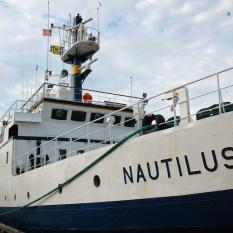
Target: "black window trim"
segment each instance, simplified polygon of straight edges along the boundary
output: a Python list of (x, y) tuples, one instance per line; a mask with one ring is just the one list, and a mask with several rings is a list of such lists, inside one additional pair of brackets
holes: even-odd
[[(87, 116), (87, 112), (84, 111), (72, 110), (71, 115), (71, 121), (86, 122)], [(76, 120), (74, 119), (74, 115), (72, 115), (76, 113), (84, 114), (80, 117), (83, 118), (85, 119), (83, 120)]]
[[(91, 112), (90, 117), (90, 122), (94, 121), (95, 119), (96, 121), (92, 123), (104, 124), (102, 123), (106, 122), (103, 120), (105, 119), (101, 117), (104, 117), (106, 115), (103, 113), (95, 112)], [(93, 114), (100, 114), (100, 117), (96, 118), (97, 117), (93, 117)], [(103, 119), (98, 120), (96, 120), (100, 118), (101, 118)]]
[[(63, 121), (67, 120), (68, 110), (64, 109), (56, 108), (52, 108), (51, 115), (51, 119), (56, 120), (65, 120)], [(63, 112), (65, 113), (63, 117), (62, 115), (60, 119), (59, 116), (57, 116), (56, 112), (59, 111), (60, 110), (65, 111)]]

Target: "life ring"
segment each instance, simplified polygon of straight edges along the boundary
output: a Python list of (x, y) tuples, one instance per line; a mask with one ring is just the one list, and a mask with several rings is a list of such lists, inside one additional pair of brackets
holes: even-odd
[(91, 102), (92, 100), (92, 95), (90, 93), (86, 92), (83, 96), (84, 103), (85, 102)]
[[(157, 131), (164, 129), (165, 129), (165, 118), (160, 114), (155, 115), (153, 114), (148, 114), (144, 116), (142, 123), (142, 127), (148, 127), (148, 129), (144, 129), (143, 132), (143, 134), (146, 134)], [(152, 125), (153, 120), (154, 121), (157, 123), (154, 125)]]

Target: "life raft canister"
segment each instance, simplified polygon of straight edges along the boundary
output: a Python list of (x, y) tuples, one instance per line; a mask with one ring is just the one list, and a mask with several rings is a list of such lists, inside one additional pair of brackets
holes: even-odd
[[(165, 129), (165, 120), (163, 116), (159, 114), (156, 115), (152, 114), (148, 114), (144, 116), (142, 123), (142, 127), (149, 127), (148, 129), (144, 129), (143, 132), (143, 134), (145, 134), (153, 132), (160, 130)], [(153, 120), (154, 121), (157, 123), (154, 125), (152, 125)]]

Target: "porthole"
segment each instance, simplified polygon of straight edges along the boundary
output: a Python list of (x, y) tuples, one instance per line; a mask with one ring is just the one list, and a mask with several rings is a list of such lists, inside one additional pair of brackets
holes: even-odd
[(7, 199), (6, 194), (5, 196), (5, 202)]
[(30, 194), (31, 193), (27, 192), (27, 198), (30, 199)]
[(14, 199), (16, 202), (16, 194), (14, 194)]
[(97, 189), (100, 185), (101, 181), (99, 176), (97, 175), (95, 175), (93, 179), (93, 182), (96, 188), (97, 186)]

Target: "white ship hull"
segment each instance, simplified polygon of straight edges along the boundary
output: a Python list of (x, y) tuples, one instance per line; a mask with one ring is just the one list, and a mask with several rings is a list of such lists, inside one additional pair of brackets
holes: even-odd
[[(233, 134), (233, 111), (209, 118), (135, 138), (127, 142), (115, 150), (110, 155), (63, 188), (62, 193), (58, 192), (26, 208), (11, 214), (0, 216), (0, 221), (6, 222), (20, 229), (73, 230), (111, 230), (173, 228), (202, 227), (233, 227), (232, 217), (233, 211), (233, 146), (232, 142)], [(111, 145), (100, 148), (25, 173), (18, 176), (12, 176), (11, 166), (5, 166), (5, 156), (0, 156), (1, 171), (0, 182), (2, 187), (0, 191), (1, 201), (1, 212), (15, 209), (15, 207), (22, 206), (55, 188), (88, 165), (104, 153)], [(2, 148), (2, 153), (14, 147), (14, 139)], [(92, 180), (96, 174), (100, 177), (100, 185), (97, 189)], [(30, 198), (26, 195), (30, 192)]]

